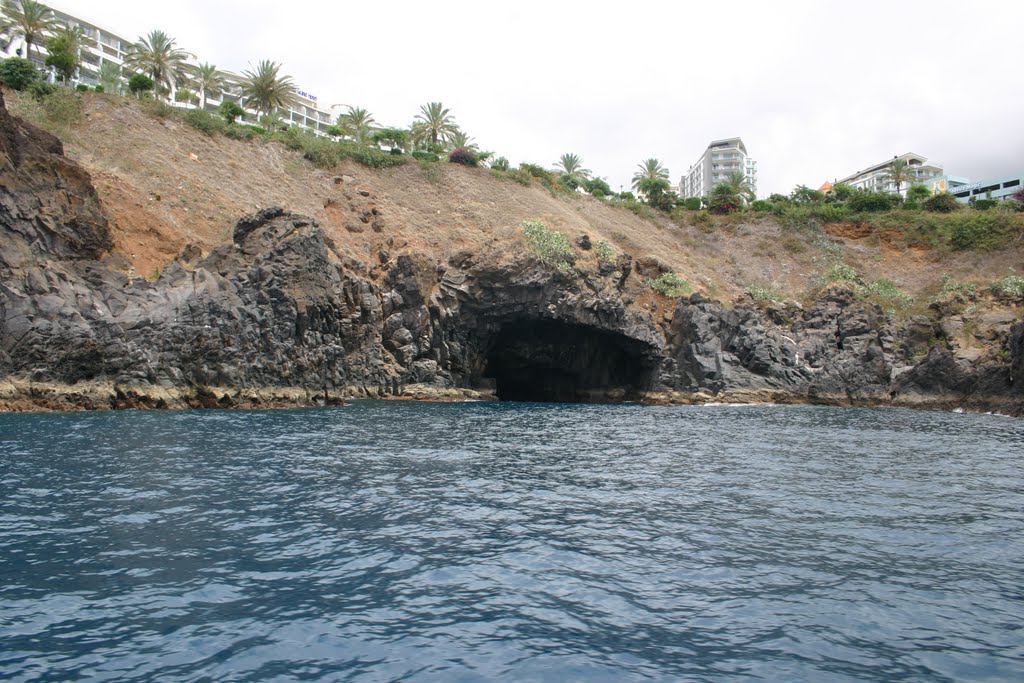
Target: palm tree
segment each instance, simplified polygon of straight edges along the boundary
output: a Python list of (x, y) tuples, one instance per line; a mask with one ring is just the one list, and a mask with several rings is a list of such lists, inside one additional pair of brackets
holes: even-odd
[(453, 149), (461, 148), (466, 149), (475, 149), (479, 146), (473, 141), (473, 138), (463, 131), (458, 129), (450, 136), (449, 143)]
[(178, 82), (184, 80), (186, 69), (186, 60), (193, 55), (174, 46), (176, 41), (160, 30), (155, 30), (134, 44), (124, 60), (125, 65), (146, 74), (158, 85), (165, 85), (169, 88), (172, 99)]
[(79, 57), (84, 35), (84, 31), (80, 26), (62, 25), (54, 33), (54, 38), (60, 38), (66, 42), (67, 47)]
[(737, 196), (747, 203), (751, 203), (757, 198), (753, 186), (747, 177), (742, 172), (736, 171), (728, 174), (725, 180), (719, 183), (719, 185), (728, 185), (731, 194)]
[(339, 116), (337, 122), (337, 126), (342, 130), (343, 134), (351, 138), (356, 142), (360, 144), (366, 144), (370, 139), (370, 135), (376, 122), (371, 114), (364, 108), (349, 106), (348, 112)]
[(108, 61), (103, 61), (99, 70), (99, 80), (105, 91), (114, 94), (120, 94), (122, 89), (121, 80), (121, 68), (118, 64)]
[(189, 69), (194, 81), (194, 85), (198, 89), (200, 99), (199, 110), (205, 110), (207, 97), (209, 95), (218, 95), (223, 92), (226, 82), (223, 73), (216, 68), (216, 66), (208, 63), (202, 63)]
[(35, 0), (21, 0), (20, 5), (11, 0), (4, 0), (2, 5), (5, 16), (0, 27), (9, 32), (14, 37), (21, 37), (25, 44), (25, 58), (30, 58), (32, 45), (39, 45), (46, 33), (56, 31), (58, 23), (49, 7)]
[(591, 173), (589, 169), (582, 168), (582, 160), (577, 154), (568, 153), (562, 155), (556, 164), (556, 168), (562, 171), (562, 173), (575, 180), (584, 180), (590, 177)]
[(897, 158), (890, 164), (886, 173), (883, 177), (886, 181), (894, 183), (896, 187), (896, 192), (900, 193), (902, 184), (911, 182), (914, 177), (906, 160)]
[(436, 145), (440, 142), (450, 140), (459, 129), (448, 109), (443, 107), (442, 102), (431, 102), (420, 107), (420, 113), (415, 118), (417, 122), (414, 126), (414, 133), (418, 131), (423, 139), (429, 139), (431, 145)]
[(241, 93), (244, 103), (259, 112), (269, 116), (275, 108), (291, 106), (295, 101), (295, 95), (296, 89), (292, 77), (278, 74), (282, 65), (270, 60), (261, 60), (253, 71), (243, 71), (244, 78), (241, 89)]
[(668, 181), (669, 173), (668, 169), (663, 166), (660, 161), (655, 158), (649, 158), (638, 164), (639, 171), (634, 174), (632, 181), (632, 188), (639, 191), (641, 183), (645, 180), (650, 180), (659, 179)]

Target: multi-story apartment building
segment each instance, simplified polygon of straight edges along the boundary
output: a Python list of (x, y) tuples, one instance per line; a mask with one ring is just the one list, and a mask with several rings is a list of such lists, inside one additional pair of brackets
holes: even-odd
[(748, 153), (743, 141), (738, 137), (711, 142), (703, 154), (681, 179), (679, 186), (679, 195), (683, 198), (708, 196), (714, 187), (726, 179), (731, 173), (741, 172), (755, 192), (757, 187), (757, 162)]
[(1024, 172), (1020, 173), (986, 179), (973, 183), (967, 183), (945, 189), (955, 196), (959, 202), (967, 203), (974, 199), (992, 199), (1005, 200), (1009, 199), (1017, 192), (1024, 188)]
[[(80, 52), (80, 66), (74, 82), (94, 86), (100, 84), (100, 70), (104, 63), (112, 63), (122, 68), (126, 56), (133, 47), (134, 41), (114, 33), (92, 20), (70, 14), (50, 6), (57, 22), (69, 26), (78, 26), (82, 32), (82, 40)], [(327, 106), (322, 109), (316, 96), (300, 89), (296, 93), (294, 104), (277, 112), (284, 123), (304, 127), (323, 135), (335, 121)], [(240, 88), (244, 77), (240, 74), (224, 71), (227, 86), (223, 93), (209, 94), (206, 99), (206, 109), (215, 110), (225, 99), (241, 104)], [(24, 40), (0, 30), (0, 59), (21, 55), (24, 50)], [(47, 55), (45, 45), (34, 45), (30, 58), (45, 70), (44, 63)], [(247, 118), (255, 122), (257, 116), (256, 111), (247, 109)], [(191, 108), (197, 105), (189, 102), (175, 102), (176, 106)]]
[(943, 176), (944, 172), (941, 165), (927, 163), (926, 157), (913, 153), (907, 153), (900, 156), (875, 164), (836, 182), (848, 184), (858, 189), (885, 192), (896, 192), (896, 185), (888, 177), (889, 171), (893, 161), (902, 160), (906, 162), (912, 180), (901, 184), (900, 191), (904, 195), (910, 184), (926, 184), (931, 180)]

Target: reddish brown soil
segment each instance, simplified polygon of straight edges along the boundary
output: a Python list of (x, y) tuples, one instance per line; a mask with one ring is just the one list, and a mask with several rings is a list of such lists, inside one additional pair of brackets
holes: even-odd
[[(426, 170), (416, 163), (377, 172), (350, 162), (333, 170), (318, 169), (281, 143), (209, 137), (176, 120), (151, 117), (133, 100), (90, 93), (85, 96), (85, 116), (80, 124), (56, 132), (64, 139), (67, 152), (90, 172), (114, 228), (115, 264), (150, 277), (190, 243), (206, 253), (227, 240), (238, 217), (274, 204), (316, 218), (344, 255), (372, 262), (383, 247), (392, 255), (404, 250), (424, 252), (442, 259), (460, 250), (474, 250), (495, 259), (509, 258), (524, 248), (518, 226), (526, 219), (540, 220), (574, 238), (585, 233), (635, 257), (653, 256), (709, 295), (730, 300), (749, 286), (772, 286), (789, 296), (803, 298), (822, 285), (823, 274), (834, 260), (822, 247), (822, 239), (839, 244), (841, 260), (859, 269), (866, 279), (888, 278), (922, 301), (937, 289), (943, 274), (984, 285), (1014, 269), (1024, 272), (1024, 243), (997, 253), (934, 253), (919, 245), (907, 246), (899, 235), (876, 235), (869, 227), (848, 223), (825, 226), (823, 235), (784, 229), (771, 218), (720, 218), (707, 225), (678, 225), (662, 217), (646, 219), (591, 197), (553, 195), (538, 185), (526, 187), (492, 176), (489, 171), (442, 163)], [(32, 118), (33, 108), (10, 97), (11, 110)], [(583, 265), (593, 265), (593, 252), (583, 256)]]

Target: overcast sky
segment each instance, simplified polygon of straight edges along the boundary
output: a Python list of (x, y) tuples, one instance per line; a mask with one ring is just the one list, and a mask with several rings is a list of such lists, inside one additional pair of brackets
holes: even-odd
[(617, 188), (627, 187), (640, 160), (655, 156), (670, 169), (673, 185), (713, 139), (740, 136), (759, 165), (758, 195), (789, 191), (797, 184), (817, 185), (910, 150), (944, 165), (947, 172), (976, 179), (1024, 170), (1024, 1), (833, 1), (661, 3), (535, 2), (288, 2), (193, 0), (143, 4), (137, 0), (55, 0), (51, 5), (133, 39), (158, 28), (172, 35), (181, 47), (222, 68), (239, 72), (261, 59), (278, 60), (301, 88), (317, 95), (322, 104), (350, 104), (367, 108), (380, 124), (408, 126), (424, 102), (441, 100), (482, 147), (510, 159), (552, 166), (566, 151), (581, 155), (587, 167)]

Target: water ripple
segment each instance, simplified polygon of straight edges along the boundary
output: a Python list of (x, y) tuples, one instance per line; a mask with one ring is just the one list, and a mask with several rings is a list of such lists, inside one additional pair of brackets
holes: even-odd
[(637, 406), (435, 405), (364, 402), (348, 408), (286, 411), (0, 415), (0, 679), (14, 681), (510, 680), (895, 681), (1021, 680), (1024, 667), (1024, 422), (991, 416), (806, 407), (645, 408)]

